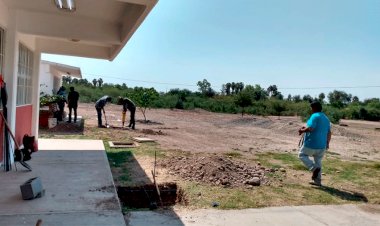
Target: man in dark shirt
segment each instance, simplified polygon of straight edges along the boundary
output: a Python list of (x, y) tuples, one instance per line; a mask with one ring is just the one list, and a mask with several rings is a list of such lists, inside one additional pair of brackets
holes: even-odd
[(126, 111), (129, 110), (130, 112), (130, 122), (128, 126), (128, 127), (132, 127), (130, 128), (135, 129), (135, 116), (136, 106), (133, 102), (133, 101), (128, 98), (124, 97), (126, 98), (119, 97), (118, 102), (119, 105), (123, 105), (123, 125), (124, 127), (124, 122)]
[(106, 126), (102, 125), (102, 110), (104, 114), (105, 113), (104, 108), (107, 103), (112, 101), (112, 98), (106, 95), (102, 97), (96, 102), (95, 107), (97, 112), (98, 120), (98, 126), (99, 128), (103, 128)]
[(74, 123), (76, 123), (77, 119), (77, 110), (79, 97), (79, 93), (78, 92), (74, 90), (74, 87), (70, 87), (70, 91), (68, 95), (68, 102), (69, 114), (69, 118), (68, 122), (71, 123), (71, 120), (72, 110), (74, 110)]

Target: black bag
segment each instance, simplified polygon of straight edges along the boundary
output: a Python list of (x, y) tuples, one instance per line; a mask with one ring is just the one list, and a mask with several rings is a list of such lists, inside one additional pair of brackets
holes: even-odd
[(34, 136), (30, 136), (26, 134), (25, 134), (23, 138), (23, 144), (24, 148), (20, 149), (22, 150), (16, 149), (15, 152), (14, 161), (27, 161), (31, 159), (31, 155), (32, 153), (37, 151), (37, 147)]

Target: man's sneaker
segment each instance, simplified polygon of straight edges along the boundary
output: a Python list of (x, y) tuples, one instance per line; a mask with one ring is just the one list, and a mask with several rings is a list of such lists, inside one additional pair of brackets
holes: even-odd
[(318, 167), (314, 169), (312, 174), (312, 178), (310, 178), (314, 181), (317, 179), (321, 170), (322, 169)]
[(316, 180), (312, 180), (314, 181), (310, 181), (309, 184), (311, 185), (318, 186), (322, 186), (321, 182)]

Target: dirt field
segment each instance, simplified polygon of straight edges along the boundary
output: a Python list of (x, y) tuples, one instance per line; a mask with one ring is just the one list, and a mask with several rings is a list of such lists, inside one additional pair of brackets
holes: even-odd
[[(180, 150), (188, 152), (224, 153), (237, 152), (248, 156), (260, 152), (297, 152), (299, 139), (297, 131), (303, 124), (298, 117), (266, 117), (246, 115), (242, 117), (238, 114), (224, 114), (208, 112), (200, 109), (192, 110), (148, 109), (146, 114), (148, 123), (144, 123), (144, 118), (140, 111), (136, 111), (136, 130), (129, 130), (128, 134), (132, 136), (142, 136), (152, 138), (165, 150)], [(380, 122), (376, 122), (341, 120), (341, 126), (335, 124), (332, 130), (333, 134), (329, 152), (338, 155), (343, 159), (358, 160), (380, 160)], [(93, 104), (80, 104), (78, 114), (85, 118), (85, 130), (97, 126), (97, 118), (95, 109)], [(111, 104), (105, 107), (108, 123), (112, 126), (121, 127), (121, 106)], [(108, 128), (114, 132), (115, 141), (121, 141), (125, 138), (123, 133), (118, 133), (118, 129)], [(129, 111), (126, 118), (129, 120)]]

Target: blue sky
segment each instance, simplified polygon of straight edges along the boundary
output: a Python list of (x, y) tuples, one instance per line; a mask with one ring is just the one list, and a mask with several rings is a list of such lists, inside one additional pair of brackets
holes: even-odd
[(216, 91), (220, 91), (222, 84), (229, 82), (242, 82), (246, 84), (258, 84), (266, 88), (274, 83), (284, 95), (307, 94), (315, 96), (322, 92), (326, 94), (334, 89), (342, 90), (357, 96), (361, 99), (380, 96), (380, 0), (363, 0), (359, 1), (347, 0), (268, 0), (264, 1), (248, 0), (160, 0), (121, 52), (113, 62), (83, 58), (43, 54), (42, 59), (80, 67), (84, 78), (90, 80), (101, 77), (108, 83), (125, 83), (131, 87), (138, 86), (153, 87), (160, 91), (167, 91), (172, 88), (185, 88), (197, 91), (196, 81), (207, 79)]

